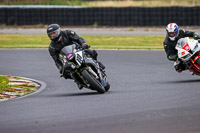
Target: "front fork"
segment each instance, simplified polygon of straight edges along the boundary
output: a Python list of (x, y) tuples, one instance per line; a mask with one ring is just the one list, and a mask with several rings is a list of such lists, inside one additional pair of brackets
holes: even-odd
[[(91, 73), (96, 79), (99, 80), (101, 84), (104, 87), (106, 86), (106, 75), (102, 73), (101, 70), (99, 68), (97, 69), (97, 73), (90, 66), (87, 66), (87, 69), (89, 71), (89, 73)], [(98, 74), (97, 74), (98, 73)]]

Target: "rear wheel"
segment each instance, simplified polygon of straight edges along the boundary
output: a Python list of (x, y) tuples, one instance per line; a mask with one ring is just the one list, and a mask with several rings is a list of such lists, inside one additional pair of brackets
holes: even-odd
[(83, 77), (87, 80), (88, 84), (90, 84), (90, 88), (97, 91), (97, 92), (101, 94), (105, 93), (105, 89), (104, 88), (99, 81), (95, 79), (92, 75), (90, 75), (88, 71), (86, 69), (81, 72), (81, 73)]

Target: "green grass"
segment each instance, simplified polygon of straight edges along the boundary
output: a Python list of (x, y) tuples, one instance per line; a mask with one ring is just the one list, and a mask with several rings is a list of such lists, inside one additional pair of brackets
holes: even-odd
[(0, 34), (0, 48), (46, 48), (48, 46), (49, 42), (49, 37), (48, 39), (47, 35), (8, 35)]
[[(82, 36), (91, 47), (93, 49), (163, 49), (163, 41), (165, 37), (166, 36), (98, 36), (90, 36), (86, 35), (88, 36)], [(0, 34), (0, 48), (48, 48), (50, 41), (47, 35), (10, 35)]]
[(0, 94), (4, 92), (3, 91), (10, 85), (8, 85), (9, 81), (7, 77), (3, 76), (0, 76)]
[(111, 49), (161, 49), (163, 48), (162, 43), (163, 39), (164, 41), (164, 36), (84, 36), (84, 37), (88, 43), (88, 44), (92, 46), (92, 48), (96, 48)]

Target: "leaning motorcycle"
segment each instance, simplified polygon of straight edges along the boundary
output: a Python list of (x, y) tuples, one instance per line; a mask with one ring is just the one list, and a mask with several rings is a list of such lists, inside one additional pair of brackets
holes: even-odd
[(200, 45), (198, 41), (199, 40), (190, 39), (187, 37), (185, 38), (183, 38), (179, 39), (175, 48), (177, 49), (178, 53), (178, 58), (183, 61), (184, 65), (185, 63), (187, 68), (192, 74), (200, 75)]
[(64, 68), (62, 73), (64, 77), (64, 73), (66, 72), (69, 73), (73, 80), (78, 84), (84, 87), (92, 90), (96, 90), (97, 92), (102, 94), (109, 90), (110, 89), (110, 85), (108, 81), (107, 80), (107, 76), (104, 70), (101, 69), (97, 61), (93, 59), (91, 55), (86, 52), (87, 49), (85, 50), (81, 48), (78, 48), (77, 45), (73, 44), (72, 45), (66, 46), (62, 49), (59, 56), (61, 61), (62, 61)]

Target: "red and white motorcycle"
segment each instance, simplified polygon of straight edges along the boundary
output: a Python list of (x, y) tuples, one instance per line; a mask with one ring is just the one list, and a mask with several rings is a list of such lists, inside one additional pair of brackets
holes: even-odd
[(193, 74), (200, 75), (200, 42), (199, 44), (198, 40), (190, 39), (187, 37), (185, 38), (183, 38), (179, 39), (175, 48), (177, 49), (178, 53), (178, 58), (183, 61), (186, 65), (188, 70)]

